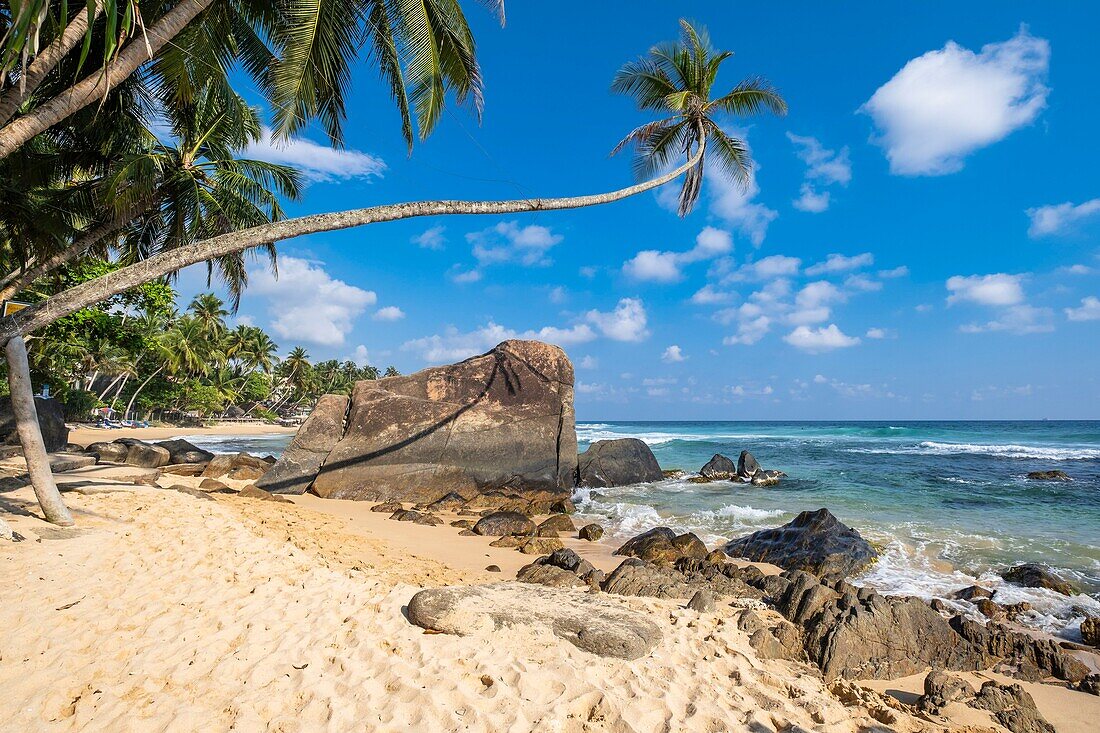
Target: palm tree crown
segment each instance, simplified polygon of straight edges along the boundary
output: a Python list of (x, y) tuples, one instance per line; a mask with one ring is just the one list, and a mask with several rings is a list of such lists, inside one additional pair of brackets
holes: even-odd
[(713, 50), (707, 30), (682, 19), (680, 41), (655, 45), (644, 57), (623, 66), (615, 76), (611, 89), (632, 96), (640, 109), (665, 114), (664, 118), (638, 127), (619, 143), (613, 154), (632, 144), (636, 148), (635, 171), (639, 178), (648, 178), (669, 165), (673, 158), (684, 153), (689, 159), (702, 148), (703, 154), (685, 177), (680, 194), (679, 213), (683, 217), (691, 211), (700, 193), (706, 153), (710, 151), (720, 170), (743, 186), (749, 182), (752, 164), (750, 151), (744, 141), (726, 133), (715, 118), (719, 115), (743, 116), (768, 111), (780, 115), (787, 113), (787, 105), (774, 87), (763, 78), (755, 77), (743, 80), (729, 92), (715, 99), (711, 93), (721, 64), (733, 56), (733, 52)]

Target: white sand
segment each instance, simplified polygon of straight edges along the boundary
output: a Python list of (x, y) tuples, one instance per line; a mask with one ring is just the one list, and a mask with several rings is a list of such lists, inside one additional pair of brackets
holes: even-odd
[(264, 424), (233, 423), (201, 428), (169, 427), (127, 428), (109, 429), (80, 426), (70, 428), (69, 441), (83, 446), (102, 441), (110, 442), (125, 437), (151, 441), (165, 440), (180, 436), (194, 436), (217, 435), (237, 436), (283, 434), (294, 435), (298, 428)]

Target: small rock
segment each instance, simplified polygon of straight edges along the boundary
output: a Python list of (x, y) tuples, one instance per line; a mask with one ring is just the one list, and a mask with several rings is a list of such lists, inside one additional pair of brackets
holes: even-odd
[(715, 480), (729, 479), (737, 474), (737, 465), (729, 458), (720, 454), (715, 454), (699, 471), (700, 475), (708, 479)]
[(376, 504), (370, 508), (370, 512), (393, 513), (405, 509), (402, 503), (395, 501), (389, 501)]
[(632, 538), (615, 550), (614, 555), (631, 556), (657, 564), (672, 564), (682, 555), (682, 551), (673, 544), (673, 540), (678, 536), (668, 527), (656, 527)]
[(471, 519), (461, 519), (450, 522), (450, 526), (462, 529), (470, 529), (473, 527), (474, 523)]
[[(482, 675), (480, 678), (481, 683), (487, 688), (491, 687), (495, 684), (493, 678), (488, 675)], [(494, 565), (489, 567), (495, 567)], [(497, 570), (499, 573), (499, 568)]]
[(564, 499), (551, 504), (549, 508), (550, 513), (557, 514), (572, 514), (576, 512), (576, 507), (570, 499)]
[(229, 489), (230, 487), (221, 481), (210, 478), (204, 478), (199, 484), (199, 488), (209, 491), (213, 491)]
[(519, 547), (519, 551), (524, 554), (541, 555), (550, 553), (565, 548), (560, 539), (553, 537), (535, 537), (529, 539)]
[(466, 504), (466, 500), (460, 495), (454, 492), (449, 492), (444, 496), (437, 500), (427, 505), (427, 509), (432, 512), (457, 512), (462, 510)]
[(551, 516), (538, 525), (536, 534), (541, 537), (557, 537), (561, 532), (572, 534), (576, 529), (572, 520), (565, 514), (557, 514)]
[(258, 499), (264, 501), (269, 501), (281, 503), (294, 503), (282, 496), (270, 493), (251, 485), (242, 489), (238, 494), (239, 497)]
[(1033, 698), (1019, 684), (1001, 685), (992, 680), (984, 683), (974, 700), (968, 703), (973, 707), (991, 712), (996, 721), (1014, 733), (1056, 733), (1055, 729), (1041, 715), (1035, 705)]
[(985, 598), (979, 598), (976, 603), (977, 610), (984, 616), (991, 619), (1004, 615), (1004, 611), (1001, 606), (989, 599)]
[(1070, 481), (1072, 480), (1063, 470), (1047, 470), (1043, 471), (1033, 471), (1027, 473), (1027, 480), (1048, 481)]
[(529, 537), (506, 535), (501, 537), (500, 537), (490, 543), (490, 547), (505, 548), (518, 548), (527, 542)]
[(973, 585), (955, 592), (953, 596), (955, 599), (975, 602), (980, 599), (991, 599), (993, 596), (993, 592), (980, 586)]
[(497, 511), (483, 517), (474, 525), (473, 530), (476, 534), (487, 536), (497, 536), (516, 535), (529, 536), (535, 533), (535, 525), (529, 518), (519, 512), (511, 511)]
[(702, 589), (695, 593), (687, 604), (687, 608), (700, 613), (707, 613), (712, 612), (715, 608), (715, 596), (710, 590)]
[(1080, 631), (1083, 642), (1094, 647), (1100, 648), (1100, 617), (1088, 616), (1081, 622)]
[(1071, 596), (1077, 594), (1074, 586), (1053, 573), (1049, 567), (1036, 563), (1025, 563), (1001, 572), (1001, 576), (1005, 581), (1026, 587), (1048, 589), (1064, 595)]
[(587, 541), (598, 541), (602, 536), (604, 531), (601, 525), (595, 523), (591, 523), (579, 529), (578, 536)]
[(924, 694), (916, 702), (917, 707), (923, 711), (938, 715), (944, 707), (953, 702), (974, 697), (973, 689), (964, 681), (948, 674), (941, 668), (934, 668), (926, 677), (924, 683)]
[(500, 567), (494, 564), (488, 565), (485, 569), (486, 571), (491, 572), (498, 573), (502, 572)]

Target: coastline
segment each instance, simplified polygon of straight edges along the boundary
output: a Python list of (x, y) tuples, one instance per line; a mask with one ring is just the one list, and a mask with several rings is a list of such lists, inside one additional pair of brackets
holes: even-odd
[(229, 423), (208, 427), (159, 427), (137, 428), (97, 428), (81, 425), (70, 429), (68, 441), (85, 447), (92, 443), (102, 441), (114, 441), (120, 438), (132, 438), (149, 441), (166, 440), (177, 437), (202, 436), (239, 436), (262, 435), (294, 435), (297, 431), (297, 427), (286, 427), (261, 423), (254, 424), (240, 423)]

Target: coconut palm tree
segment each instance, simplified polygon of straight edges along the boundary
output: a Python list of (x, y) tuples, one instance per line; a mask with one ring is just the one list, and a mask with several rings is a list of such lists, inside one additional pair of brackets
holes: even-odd
[(744, 141), (725, 132), (719, 118), (752, 115), (767, 111), (780, 115), (786, 114), (787, 105), (778, 92), (770, 83), (759, 77), (745, 79), (716, 99), (713, 90), (721, 64), (734, 56), (732, 51), (715, 51), (705, 28), (697, 28), (687, 20), (681, 20), (681, 36), (678, 42), (663, 43), (653, 47), (646, 56), (623, 66), (613, 79), (612, 90), (635, 98), (639, 109), (660, 114), (663, 118), (638, 127), (625, 137), (612, 152), (617, 153), (630, 144), (636, 149), (635, 172), (643, 180), (668, 167), (678, 157), (692, 158), (693, 151), (700, 151), (700, 157), (684, 177), (679, 200), (679, 212), (682, 217), (691, 211), (700, 193), (704, 168), (709, 156), (722, 172), (743, 185), (748, 184), (752, 166), (750, 151)]
[(211, 343), (216, 343), (221, 340), (225, 333), (225, 327), (224, 318), (230, 314), (224, 307), (223, 301), (212, 293), (203, 293), (195, 296), (188, 307), (203, 337)]

